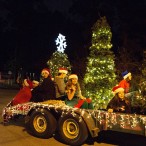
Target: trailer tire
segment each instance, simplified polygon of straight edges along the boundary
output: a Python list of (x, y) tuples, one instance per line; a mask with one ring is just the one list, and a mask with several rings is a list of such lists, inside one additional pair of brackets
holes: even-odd
[[(61, 140), (65, 143), (69, 145), (80, 145), (84, 143), (88, 137), (88, 130), (86, 125), (81, 116), (80, 118), (79, 115), (74, 116), (70, 114), (67, 115), (63, 117), (60, 117), (58, 124), (59, 124), (58, 126), (58, 130)], [(81, 118), (81, 121), (78, 120)]]
[(28, 132), (34, 136), (41, 138), (48, 138), (52, 137), (53, 133), (55, 133), (57, 125), (57, 122), (53, 115), (48, 111), (44, 109), (41, 109), (37, 110), (36, 112), (36, 110), (32, 112), (32, 115), (31, 113), (29, 121), (26, 122), (26, 128)]

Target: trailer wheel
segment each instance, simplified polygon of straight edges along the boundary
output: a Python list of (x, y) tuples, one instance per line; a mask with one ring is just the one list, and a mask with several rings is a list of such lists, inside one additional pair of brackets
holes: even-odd
[(29, 122), (28, 120), (26, 124), (26, 129), (27, 129), (29, 133), (37, 137), (42, 138), (48, 138), (52, 136), (56, 129), (57, 123), (57, 122), (53, 115), (48, 111), (44, 109), (40, 109), (42, 110), (34, 111), (30, 116)]
[(85, 123), (82, 118), (81, 122), (79, 122), (79, 115), (77, 115), (74, 117), (70, 114), (65, 116), (59, 119), (58, 131), (61, 138), (63, 142), (67, 143), (65, 144), (74, 145), (80, 145), (85, 142), (88, 136), (88, 130)]

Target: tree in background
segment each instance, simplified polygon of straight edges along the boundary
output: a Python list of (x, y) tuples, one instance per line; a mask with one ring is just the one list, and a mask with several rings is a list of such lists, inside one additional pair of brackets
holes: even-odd
[(53, 77), (55, 77), (58, 73), (58, 69), (61, 67), (67, 68), (70, 73), (71, 71), (71, 66), (69, 61), (68, 58), (67, 54), (64, 53), (64, 51), (67, 45), (66, 42), (65, 36), (64, 36), (61, 34), (59, 34), (57, 40), (56, 38), (57, 51), (53, 53), (51, 57), (48, 61), (47, 64), (51, 71), (52, 78)]
[(51, 57), (48, 61), (47, 64), (51, 71), (52, 78), (53, 76), (54, 78), (56, 74), (57, 76), (58, 72), (58, 68), (61, 67), (67, 68), (70, 73), (71, 69), (71, 66), (69, 61), (68, 58), (67, 54), (56, 51), (56, 52), (53, 53)]
[(141, 99), (144, 99), (146, 102), (146, 51), (144, 51), (143, 56), (143, 61), (141, 69), (141, 72), (140, 81), (138, 85), (139, 85), (139, 90), (141, 94)]
[(112, 90), (111, 90), (114, 85), (115, 87), (116, 82), (115, 67), (114, 61), (115, 57), (112, 51), (111, 50), (112, 46), (111, 41), (112, 35), (109, 24), (107, 22), (106, 17), (101, 17), (94, 25), (92, 28), (92, 44), (90, 48), (90, 53), (88, 59), (85, 76), (84, 77), (84, 83), (86, 96), (91, 97), (96, 108), (101, 109), (105, 109), (110, 99), (113, 97)]

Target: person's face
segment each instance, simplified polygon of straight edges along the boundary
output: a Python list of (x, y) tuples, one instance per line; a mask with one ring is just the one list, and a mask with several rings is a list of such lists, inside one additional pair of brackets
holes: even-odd
[(40, 84), (33, 82), (32, 82), (33, 86), (34, 89), (36, 87)]
[(75, 84), (73, 85), (77, 84), (78, 80), (79, 79), (73, 78), (72, 79), (72, 84)]
[(119, 93), (118, 91), (118, 96), (120, 99), (124, 99), (124, 91), (120, 91)]
[(50, 75), (46, 72), (42, 72), (41, 75), (43, 78), (46, 78)]
[(65, 72), (64, 74), (63, 72), (61, 76), (63, 77), (61, 78), (63, 78), (67, 77), (66, 76)]

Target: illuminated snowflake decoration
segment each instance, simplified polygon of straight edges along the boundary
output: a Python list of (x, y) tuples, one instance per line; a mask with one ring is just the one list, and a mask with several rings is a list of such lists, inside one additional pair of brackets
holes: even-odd
[(57, 51), (60, 52), (64, 53), (64, 51), (67, 46), (65, 36), (63, 36), (63, 35), (59, 33), (58, 37), (55, 41), (57, 46)]

